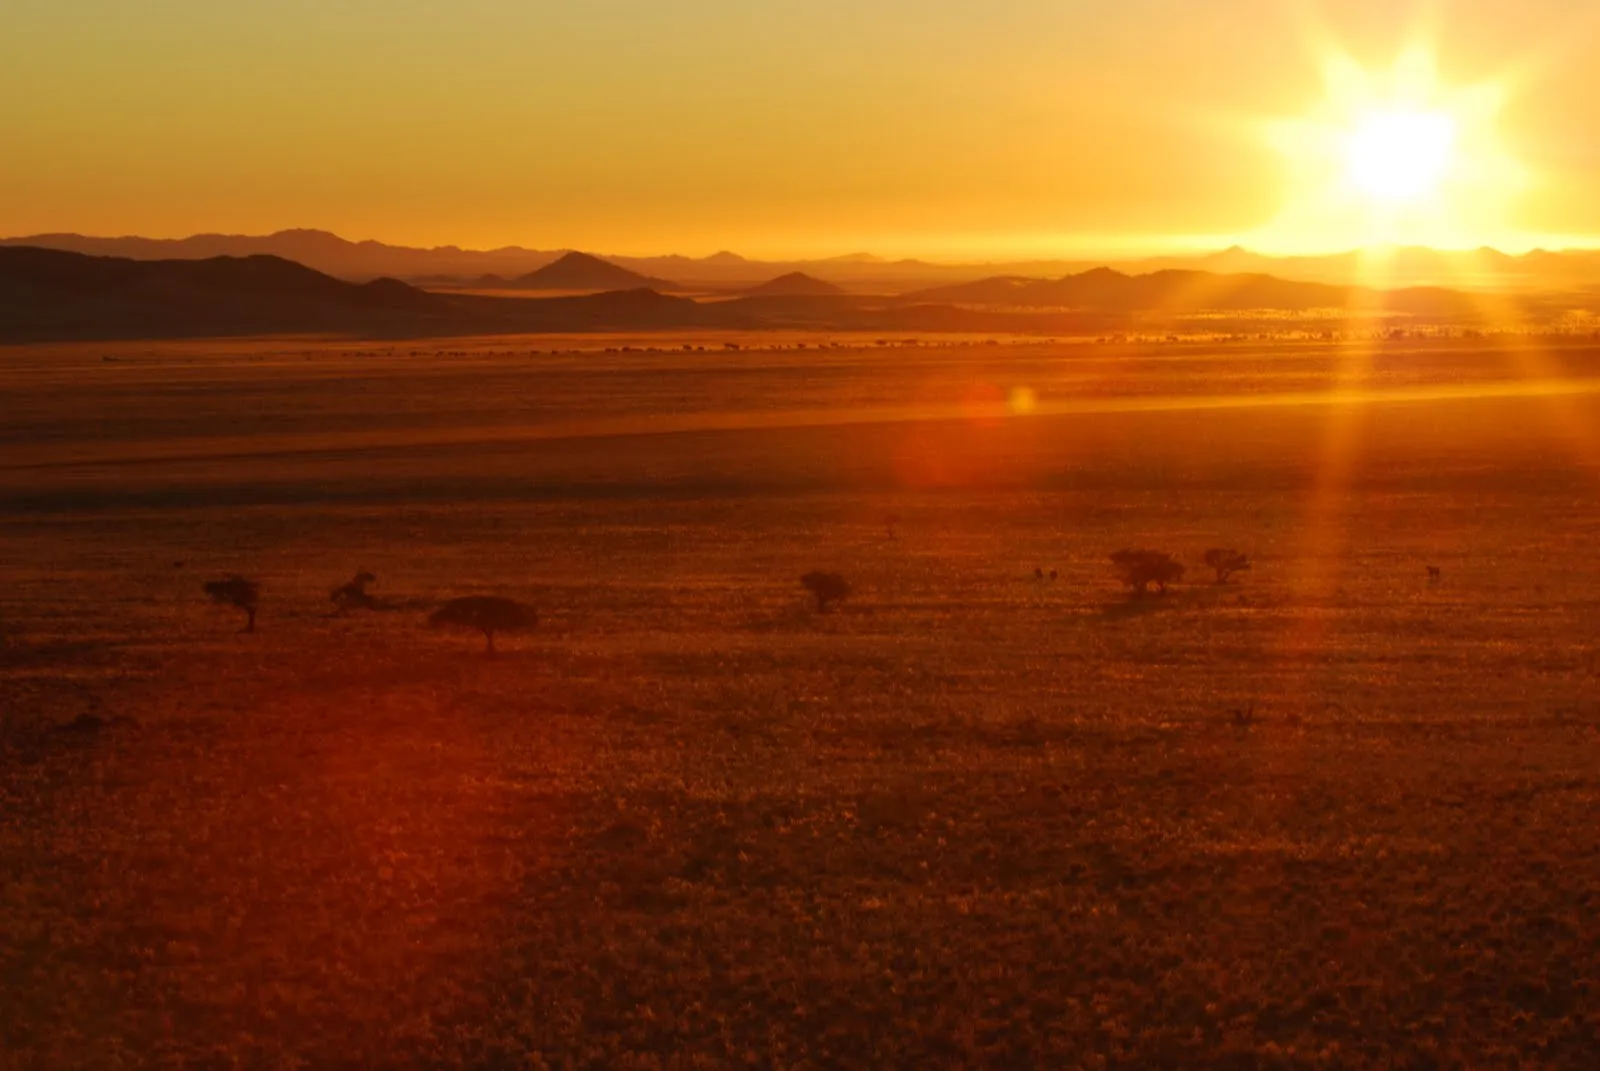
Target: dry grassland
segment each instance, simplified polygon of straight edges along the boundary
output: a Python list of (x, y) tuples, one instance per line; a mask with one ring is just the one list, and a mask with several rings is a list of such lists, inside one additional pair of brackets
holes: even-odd
[[(1002, 346), (728, 353), (528, 354), (529, 340), (363, 348), (314, 341), (13, 349), (0, 359), (0, 1067), (1586, 1068), (1600, 1054), (1600, 499), (1600, 351), (1524, 341), (1321, 346)], [(485, 659), (480, 638), (427, 632), (426, 611), (449, 596), (503, 593), (538, 607), (541, 627)], [(1126, 545), (1160, 546), (1190, 565), (1188, 581), (1166, 599), (1129, 600), (1105, 558)], [(259, 633), (203, 599), (200, 583), (235, 570), (263, 582)], [(845, 573), (856, 592), (839, 611), (816, 615), (796, 578), (817, 567)], [(386, 608), (330, 618), (329, 588), (370, 569)], [(1252, 551), (1255, 569), (1218, 588), (1197, 563), (1213, 545)]]

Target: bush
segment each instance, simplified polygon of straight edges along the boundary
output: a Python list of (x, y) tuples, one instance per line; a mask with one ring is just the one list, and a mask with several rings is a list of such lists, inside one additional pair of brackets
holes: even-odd
[(817, 571), (812, 571), (801, 578), (802, 585), (814, 596), (819, 612), (826, 613), (832, 603), (842, 601), (851, 594), (851, 586), (840, 574)]
[(531, 608), (506, 598), (491, 596), (469, 596), (452, 600), (429, 616), (430, 627), (457, 627), (480, 631), (486, 636), (486, 652), (491, 656), (495, 654), (494, 636), (498, 632), (514, 632), (532, 629), (537, 626), (537, 613)]
[(1156, 586), (1158, 594), (1164, 595), (1168, 584), (1181, 580), (1186, 568), (1164, 552), (1146, 549), (1125, 549), (1110, 555), (1121, 581), (1132, 590), (1136, 597), (1146, 594), (1152, 584)]

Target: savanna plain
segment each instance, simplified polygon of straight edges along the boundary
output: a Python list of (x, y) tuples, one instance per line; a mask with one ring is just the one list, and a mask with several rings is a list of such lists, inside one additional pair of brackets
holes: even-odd
[[(1582, 1068), (1600, 1066), (1600, 501), (1600, 345), (1508, 335), (1484, 338), (1126, 343), (965, 340), (937, 345), (650, 339), (350, 343), (296, 339), (12, 348), (0, 358), (0, 1067)], [(540, 625), (484, 654), (482, 637), (424, 628), (430, 609), (464, 594), (502, 594), (536, 607)], [(1130, 596), (1107, 557), (1124, 546), (1165, 549), (1189, 568), (1165, 596)], [(202, 583), (237, 571), (262, 583), (258, 630), (203, 597)], [(376, 574), (377, 608), (333, 616), (328, 592), (360, 569)], [(852, 596), (820, 614), (798, 580), (815, 568), (844, 574)], [(1249, 552), (1254, 567), (1219, 585), (1199, 562), (1213, 546)]]

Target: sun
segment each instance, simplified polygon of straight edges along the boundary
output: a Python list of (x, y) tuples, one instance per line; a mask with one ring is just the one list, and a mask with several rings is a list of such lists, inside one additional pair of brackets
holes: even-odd
[(1391, 70), (1370, 70), (1338, 49), (1328, 47), (1323, 56), (1324, 98), (1302, 119), (1269, 121), (1260, 127), (1285, 164), (1282, 208), (1270, 223), (1244, 240), (1267, 251), (1329, 251), (1359, 247), (1422, 245), (1464, 250), (1506, 239), (1515, 201), (1526, 184), (1526, 175), (1499, 138), (1496, 123), (1505, 103), (1505, 88), (1492, 79), (1461, 88), (1442, 81), (1432, 51), (1419, 47), (1402, 54)]
[(1344, 144), (1346, 178), (1353, 188), (1380, 203), (1393, 204), (1438, 196), (1453, 170), (1458, 132), (1456, 120), (1447, 113), (1416, 111), (1379, 111), (1362, 118)]

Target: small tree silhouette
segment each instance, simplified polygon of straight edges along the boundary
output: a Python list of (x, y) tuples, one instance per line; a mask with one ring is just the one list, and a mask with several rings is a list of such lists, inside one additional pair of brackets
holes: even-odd
[(253, 633), (261, 586), (257, 582), (235, 574), (221, 580), (205, 582), (203, 586), (204, 593), (216, 604), (233, 606), (245, 612), (248, 618), (243, 633)]
[(840, 574), (818, 571), (814, 571), (804, 575), (801, 579), (801, 584), (815, 597), (818, 613), (828, 613), (830, 604), (845, 600), (851, 593), (851, 586)]
[(330, 597), (336, 608), (336, 614), (344, 614), (353, 609), (376, 609), (376, 601), (366, 590), (366, 585), (376, 581), (376, 576), (364, 570), (358, 572), (351, 581), (332, 590)]
[(1217, 584), (1226, 584), (1234, 573), (1251, 569), (1252, 565), (1249, 556), (1230, 548), (1216, 548), (1205, 551), (1204, 564), (1215, 571)]
[(431, 614), (428, 622), (431, 627), (456, 627), (482, 631), (486, 638), (486, 652), (492, 657), (495, 653), (494, 637), (497, 632), (513, 632), (533, 629), (537, 623), (537, 614), (533, 609), (509, 599), (495, 596), (469, 596), (452, 600)]
[(1164, 552), (1146, 549), (1125, 549), (1110, 555), (1121, 581), (1133, 591), (1135, 597), (1141, 597), (1148, 593), (1150, 585), (1155, 584), (1158, 594), (1164, 595), (1168, 584), (1181, 580), (1186, 568)]

